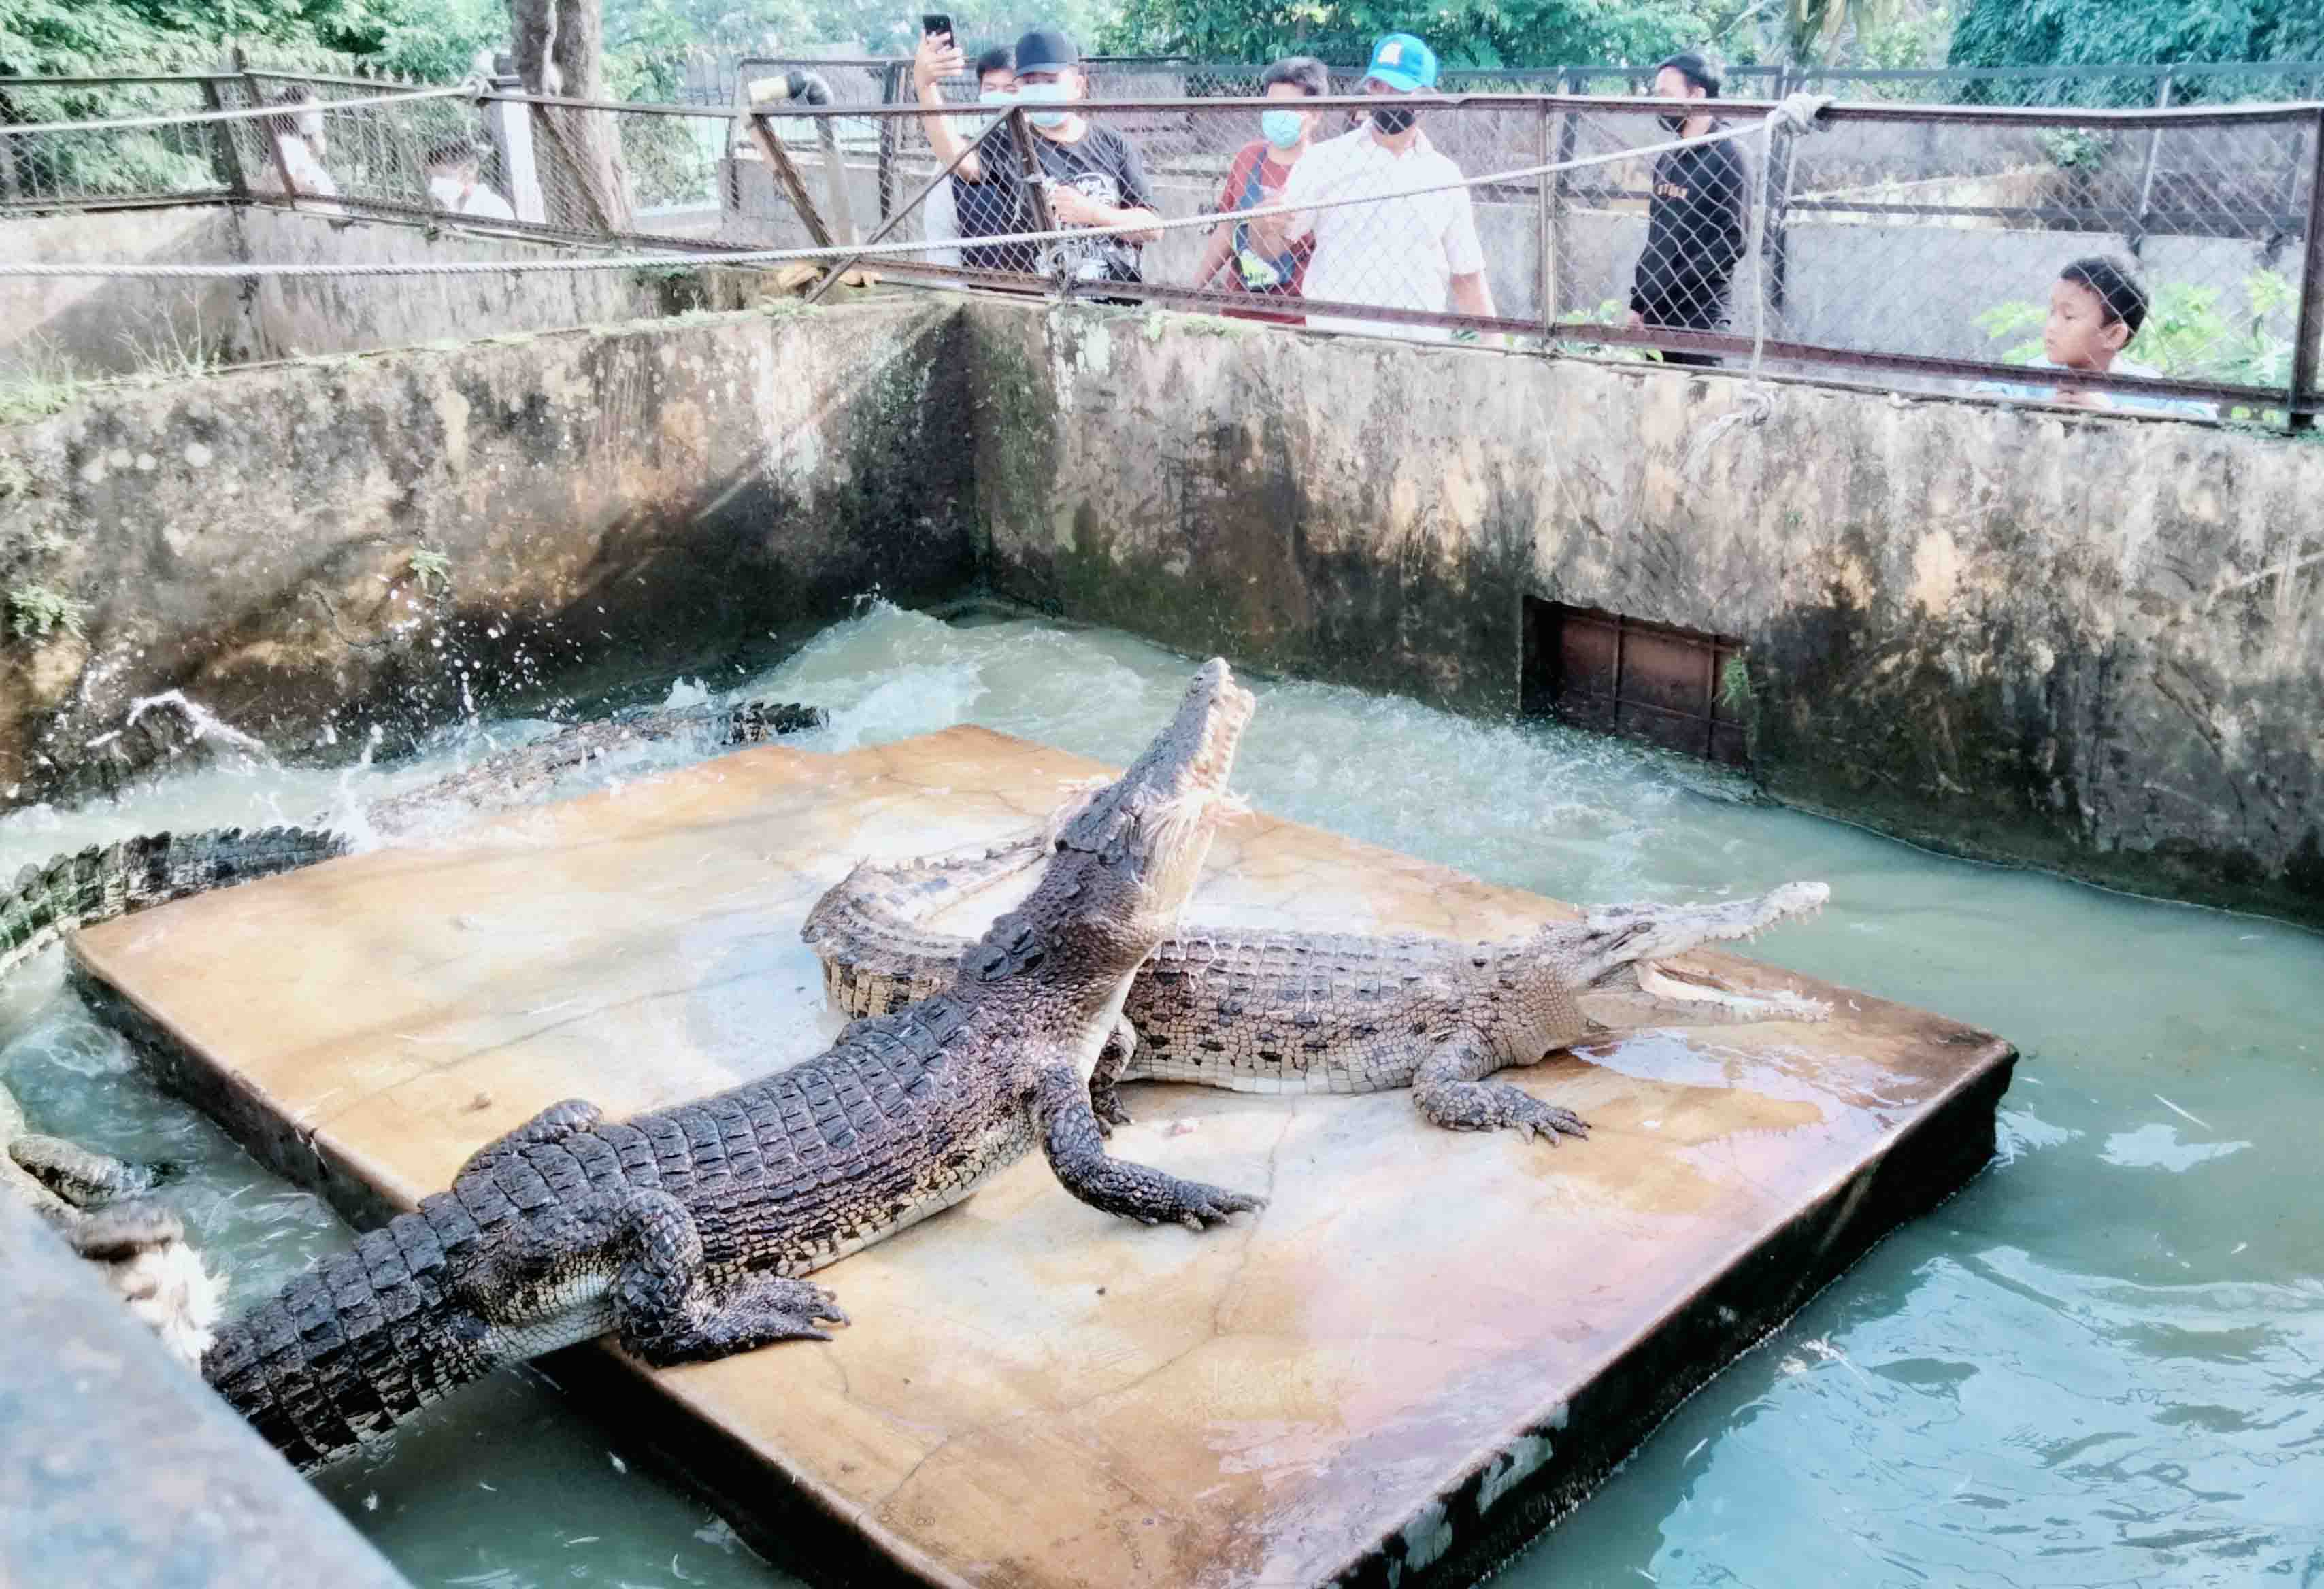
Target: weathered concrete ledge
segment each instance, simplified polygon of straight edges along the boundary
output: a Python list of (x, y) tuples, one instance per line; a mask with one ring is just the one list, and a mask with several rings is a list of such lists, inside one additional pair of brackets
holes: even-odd
[[(134, 735), (108, 740), (135, 698), (177, 688), (279, 749), (360, 740), (375, 723), (399, 737), (482, 703), (551, 696), (688, 668), (800, 637), (874, 587), (906, 601), (953, 593), (974, 573), (958, 314), (949, 303), (915, 301), (798, 315), (734, 314), (267, 367), (147, 390), (112, 388), (45, 420), (0, 430), (0, 571), (18, 631), (0, 639), (0, 787), (16, 803), (63, 790), (107, 754), (132, 767), (155, 752)], [(41, 595), (68, 603), (72, 620), (27, 636)]]
[(172, 1360), (88, 1265), (71, 1254), (18, 1198), (0, 1194), (0, 1268), (7, 1275), (7, 1327), (0, 1330), (0, 1558), (10, 1584), (139, 1584), (162, 1589), (235, 1589), (259, 1583), (279, 1588), (399, 1589), (404, 1581), (194, 1374)]
[(1782, 383), (1764, 424), (1743, 421), (1741, 377), (1268, 332), (1216, 319), (978, 303), (967, 310), (983, 394), (977, 482), (997, 591), (1184, 648), (1491, 713), (1517, 708), (1525, 595), (1738, 637), (1749, 646), (1756, 770), (1775, 794), (1938, 847), (2180, 896), (2324, 921), (2324, 445), (2212, 427)]

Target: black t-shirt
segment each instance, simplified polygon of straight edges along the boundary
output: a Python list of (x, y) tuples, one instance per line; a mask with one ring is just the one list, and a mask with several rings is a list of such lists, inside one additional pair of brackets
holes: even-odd
[[(1109, 236), (1038, 245), (973, 246), (973, 238), (1038, 230), (1036, 213), (1027, 193), (1021, 159), (1010, 126), (1003, 123), (979, 145), (982, 181), (954, 176), (955, 210), (966, 267), (1052, 275), (1062, 270), (1073, 280), (1142, 282), (1141, 245)], [(1116, 132), (1086, 124), (1082, 137), (1065, 144), (1035, 133), (1030, 141), (1040, 170), (1049, 178), (1109, 207), (1158, 209), (1135, 146)]]

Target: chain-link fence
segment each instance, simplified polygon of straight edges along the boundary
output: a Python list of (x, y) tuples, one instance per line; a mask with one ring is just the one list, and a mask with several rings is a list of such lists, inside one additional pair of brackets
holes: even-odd
[(220, 124), (176, 121), (118, 127), (87, 125), (95, 122), (187, 116), (220, 107), (214, 81), (198, 76), (162, 76), (134, 78), (0, 79), (0, 126), (20, 129), (0, 135), (0, 209), (45, 208), (87, 201), (118, 202), (217, 197), (232, 186), (221, 162)]
[[(879, 246), (861, 263), (891, 278), (1209, 309), (1259, 320), (1428, 337), (1494, 335), (1645, 358), (1869, 377), (1888, 387), (2067, 396), (2106, 390), (2112, 403), (2255, 415), (2312, 408), (2324, 303), (2324, 240), (2318, 219), (2319, 106), (2096, 110), (1840, 104), (1809, 134), (1771, 127), (1766, 102), (1720, 101), (1718, 135), (1675, 148), (1667, 104), (1634, 96), (1476, 93), (1399, 102), (1421, 117), (1410, 135), (1371, 124), (1379, 100), (1338, 94), (1286, 100), (1150, 95), (1207, 69), (1185, 63), (1106, 65), (1095, 83), (1145, 96), (1093, 101), (1084, 115), (977, 106), (969, 81), (944, 84), (941, 110), (890, 104), (895, 62), (741, 60), (725, 106), (640, 106), (447, 91), (383, 98), (373, 82), (259, 74), (152, 88), (267, 112), (262, 119), (26, 133), (11, 153), (20, 183), (42, 171), (50, 204), (88, 157), (42, 159), (35, 151), (151, 134), (179, 195), (229, 193), (336, 214), (419, 215), (596, 245), (646, 240), (683, 250)], [(796, 262), (793, 274), (813, 280), (827, 260)], [(1634, 73), (1583, 83), (1627, 87)]]

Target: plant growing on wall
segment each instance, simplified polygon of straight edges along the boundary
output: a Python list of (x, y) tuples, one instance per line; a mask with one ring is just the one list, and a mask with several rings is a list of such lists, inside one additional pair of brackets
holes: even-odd
[(60, 629), (77, 638), (82, 635), (87, 604), (42, 584), (25, 584), (11, 587), (7, 593), (10, 630), (18, 638), (42, 639)]

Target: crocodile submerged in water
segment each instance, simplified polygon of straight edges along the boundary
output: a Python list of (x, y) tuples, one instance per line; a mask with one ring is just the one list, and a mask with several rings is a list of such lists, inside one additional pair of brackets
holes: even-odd
[[(1188, 926), (1164, 942), (1136, 980), (1093, 1082), (1093, 1105), (1102, 1122), (1128, 1122), (1115, 1088), (1122, 1079), (1167, 1079), (1258, 1093), (1362, 1093), (1410, 1087), (1419, 1110), (1437, 1125), (1456, 1129), (1514, 1128), (1526, 1137), (1587, 1134), (1582, 1119), (1489, 1074), (1626, 1028), (1825, 1018), (1828, 1006), (1790, 992), (1742, 989), (1661, 963), (1706, 944), (1749, 939), (1768, 927), (1813, 915), (1829, 897), (1823, 883), (1791, 882), (1758, 896), (1705, 905), (1616, 905), (1499, 941), (1470, 943), (1409, 933), (1386, 937)], [(821, 960), (831, 1003), (852, 1016), (902, 1009), (944, 983), (966, 941), (927, 928), (927, 920), (1038, 864), (1044, 844), (1038, 834), (987, 850), (887, 865), (862, 862), (812, 907), (801, 934)]]
[(1199, 673), (1171, 723), (1120, 779), (1077, 801), (1053, 824), (1033, 892), (966, 950), (947, 986), (906, 1011), (852, 1022), (828, 1052), (758, 1082), (681, 1107), (614, 1124), (580, 1099), (559, 1103), (473, 1154), (452, 1183), (225, 1328), (202, 1365), (207, 1379), (294, 1464), (308, 1470), (348, 1453), (422, 1405), (495, 1368), (611, 1331), (629, 1352), (655, 1365), (721, 1356), (782, 1339), (824, 1336), (819, 1323), (844, 1321), (830, 1294), (799, 1277), (952, 1205), (1038, 1145), (1067, 1192), (1102, 1210), (1151, 1224), (1174, 1220), (1198, 1229), (1263, 1200), (1107, 1157), (1089, 1098), (1089, 1079), (1139, 968), (1169, 933), (1204, 861), (1251, 698), (1215, 660)]
[[(0, 977), (72, 931), (210, 889), (297, 869), (349, 852), (356, 840), (318, 819), (316, 824), (142, 835), (64, 855), (23, 868), (0, 901)], [(360, 822), (377, 836), (401, 836), (450, 812), (471, 813), (533, 798), (573, 768), (627, 747), (697, 735), (719, 751), (821, 725), (828, 719), (819, 707), (752, 701), (732, 706), (662, 708), (569, 727), (538, 741), (486, 756), (466, 768), (410, 790), (364, 804)]]
[(155, 1167), (125, 1162), (62, 1138), (32, 1132), (21, 1107), (5, 1085), (0, 1085), (0, 1186), (31, 1205), (80, 1257), (96, 1266), (135, 1316), (153, 1328), (174, 1355), (196, 1364), (210, 1344), (222, 1300), (221, 1284), (186, 1240), (177, 1216), (142, 1198), (161, 1178)]

